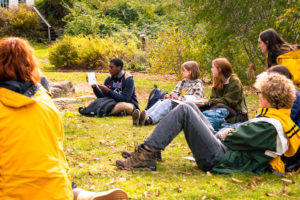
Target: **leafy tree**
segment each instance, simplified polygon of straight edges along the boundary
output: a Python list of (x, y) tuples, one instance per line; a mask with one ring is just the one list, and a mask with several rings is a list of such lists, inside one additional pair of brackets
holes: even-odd
[[(200, 23), (204, 24), (205, 36), (204, 42), (207, 47), (207, 55), (215, 57), (219, 57), (223, 56), (228, 58), (236, 67), (236, 71), (241, 77), (245, 78), (245, 69), (249, 62), (257, 63), (261, 71), (265, 64), (265, 58), (258, 48), (257, 40), (260, 32), (268, 28), (272, 27), (276, 29), (276, 22), (281, 14), (285, 11), (294, 15), (296, 9), (288, 9), (292, 4), (285, 0), (272, 0), (268, 1), (252, 0), (192, 0), (190, 1), (182, 1), (182, 3), (188, 12), (187, 16), (191, 26)], [(299, 32), (299, 28), (296, 27), (295, 22), (289, 22), (295, 25), (293, 26), (286, 24), (286, 27), (294, 27), (296, 28), (287, 28), (291, 33), (288, 35), (298, 35), (294, 32)]]

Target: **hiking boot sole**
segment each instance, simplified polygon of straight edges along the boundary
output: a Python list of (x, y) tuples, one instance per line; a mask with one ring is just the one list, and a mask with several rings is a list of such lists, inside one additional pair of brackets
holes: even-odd
[(128, 196), (127, 196), (126, 192), (122, 191), (124, 190), (118, 189), (114, 189), (104, 192), (99, 193), (99, 196), (94, 197), (92, 200), (117, 200), (115, 199), (122, 200), (128, 200)]
[(140, 115), (140, 111), (136, 109), (137, 110), (134, 110), (133, 114), (132, 112), (132, 117), (133, 125), (139, 126), (137, 125), (139, 125)]
[(121, 170), (132, 170), (147, 171), (156, 171), (156, 163), (149, 161), (148, 160), (144, 166), (130, 167), (128, 167), (128, 168), (121, 165), (117, 162), (116, 163), (117, 168)]
[(144, 126), (145, 124), (147, 115), (145, 110), (141, 112), (140, 115), (140, 120), (139, 118), (140, 125)]

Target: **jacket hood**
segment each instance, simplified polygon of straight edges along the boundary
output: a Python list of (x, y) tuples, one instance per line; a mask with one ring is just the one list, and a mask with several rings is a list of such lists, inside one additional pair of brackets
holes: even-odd
[(29, 82), (21, 82), (10, 80), (12, 81), (6, 81), (0, 82), (0, 102), (4, 105), (9, 107), (18, 108), (31, 104), (36, 102), (30, 98), (36, 93), (40, 86), (38, 85), (34, 85), (33, 83)]
[(29, 105), (34, 103), (36, 102), (32, 99), (19, 93), (13, 91), (5, 88), (0, 88), (0, 102), (4, 105), (8, 107), (17, 108), (18, 108)]

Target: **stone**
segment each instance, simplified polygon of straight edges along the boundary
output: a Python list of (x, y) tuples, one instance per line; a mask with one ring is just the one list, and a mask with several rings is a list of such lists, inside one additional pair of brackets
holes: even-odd
[(53, 101), (56, 105), (64, 105), (73, 104), (81, 102), (81, 101), (80, 99), (70, 98), (54, 98)]
[(51, 92), (53, 96), (53, 98), (55, 98), (63, 96), (69, 96), (75, 93), (75, 89), (72, 83), (73, 82), (67, 81), (63, 81), (61, 82), (51, 82), (49, 83), (51, 90)]

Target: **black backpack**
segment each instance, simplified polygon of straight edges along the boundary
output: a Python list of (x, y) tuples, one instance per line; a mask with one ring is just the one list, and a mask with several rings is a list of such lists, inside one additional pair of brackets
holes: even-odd
[(156, 86), (158, 85), (154, 85), (154, 89), (150, 92), (148, 99), (147, 105), (145, 109), (146, 110), (147, 110), (153, 106), (158, 100), (163, 99), (164, 99), (164, 96), (168, 93), (167, 91), (163, 93), (162, 94), (162, 90), (161, 89)]
[(92, 102), (85, 108), (78, 108), (80, 109), (79, 111), (82, 115), (89, 116), (94, 116), (103, 117), (108, 116), (113, 108), (116, 104), (117, 102), (113, 99), (108, 97), (104, 97), (102, 98), (98, 98)]

